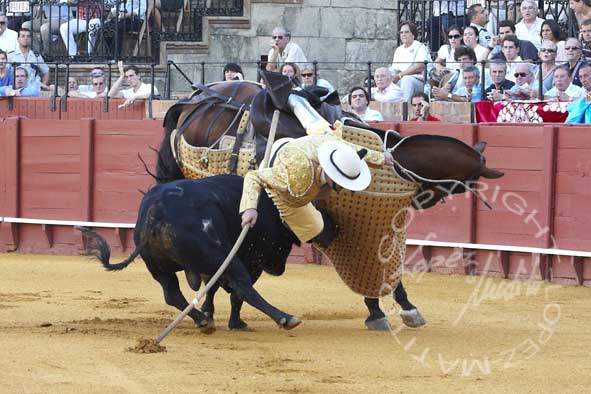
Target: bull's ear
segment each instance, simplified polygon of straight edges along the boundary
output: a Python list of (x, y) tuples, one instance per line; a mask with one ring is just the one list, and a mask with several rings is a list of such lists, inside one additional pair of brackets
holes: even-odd
[(493, 169), (492, 169), (485, 167), (481, 173), (481, 176), (488, 179), (495, 179), (504, 176), (504, 173), (500, 171)]
[(473, 148), (477, 151), (481, 153), (483, 153), (487, 145), (487, 143), (483, 141), (484, 142), (479, 142), (476, 144), (475, 144)]

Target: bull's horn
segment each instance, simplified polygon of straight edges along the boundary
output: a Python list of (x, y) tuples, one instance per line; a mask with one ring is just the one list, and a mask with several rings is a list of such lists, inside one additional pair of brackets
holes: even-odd
[(504, 176), (503, 172), (485, 167), (484, 168), (481, 173), (481, 176), (488, 179), (495, 179)]

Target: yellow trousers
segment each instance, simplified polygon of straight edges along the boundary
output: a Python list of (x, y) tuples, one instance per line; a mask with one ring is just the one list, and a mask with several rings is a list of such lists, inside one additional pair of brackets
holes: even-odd
[(319, 234), (323, 229), (324, 225), (321, 213), (310, 203), (301, 207), (295, 208), (276, 203), (281, 216), (281, 217), (302, 243), (308, 242)]

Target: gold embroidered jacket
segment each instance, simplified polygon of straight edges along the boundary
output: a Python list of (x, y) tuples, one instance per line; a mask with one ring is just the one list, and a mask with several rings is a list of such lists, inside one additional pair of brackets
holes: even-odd
[[(329, 141), (341, 141), (358, 150), (364, 147), (344, 141), (332, 133), (319, 135), (310, 135), (302, 137), (290, 142), (280, 150), (272, 167), (248, 172), (245, 177), (240, 208), (240, 214), (247, 209), (256, 209), (260, 192), (263, 187), (277, 205), (293, 207), (301, 207), (316, 199), (323, 185), (317, 150), (322, 143)], [(384, 161), (384, 152), (369, 150), (364, 159), (368, 162), (377, 165), (382, 165)]]

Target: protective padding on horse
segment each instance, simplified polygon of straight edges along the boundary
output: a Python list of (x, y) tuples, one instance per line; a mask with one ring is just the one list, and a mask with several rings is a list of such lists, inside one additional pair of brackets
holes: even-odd
[[(232, 147), (218, 149), (203, 147), (197, 147), (190, 145), (182, 135), (178, 141), (179, 147), (179, 156), (178, 160), (184, 176), (190, 179), (199, 179), (215, 175), (228, 174), (230, 173), (229, 169), (230, 159), (232, 155)], [(244, 141), (238, 155), (237, 175), (243, 176), (250, 170), (256, 168), (256, 164), (254, 144)]]
[[(375, 298), (391, 294), (393, 289), (397, 286), (401, 278), (406, 249), (406, 224), (407, 210), (417, 189), (416, 184), (400, 179), (390, 167), (384, 166), (380, 168), (371, 167), (372, 181), (368, 189), (362, 192), (352, 192), (345, 190), (331, 194), (327, 202), (327, 207), (331, 216), (339, 227), (339, 235), (328, 248), (322, 250), (333, 263), (338, 274), (348, 287), (360, 295)], [(377, 135), (370, 131), (345, 126), (343, 130), (343, 139), (376, 150), (383, 150), (381, 141)]]

